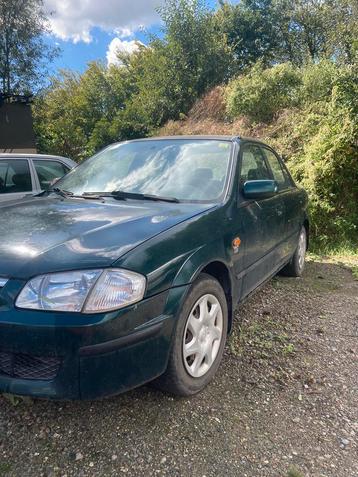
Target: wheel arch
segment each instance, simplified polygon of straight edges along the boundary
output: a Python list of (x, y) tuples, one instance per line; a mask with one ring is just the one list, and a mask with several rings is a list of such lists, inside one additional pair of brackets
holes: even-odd
[(310, 226), (308, 218), (307, 217), (304, 219), (303, 226), (305, 227), (306, 233), (306, 247), (307, 251), (309, 247), (309, 242), (310, 242), (309, 238), (310, 230)]
[(201, 268), (198, 272), (197, 277), (200, 273), (204, 273), (211, 276), (217, 280), (220, 284), (224, 291), (226, 298), (228, 309), (228, 332), (230, 332), (232, 327), (233, 315), (233, 310), (232, 287), (232, 283), (229, 270), (227, 266), (221, 261), (216, 260), (207, 264)]

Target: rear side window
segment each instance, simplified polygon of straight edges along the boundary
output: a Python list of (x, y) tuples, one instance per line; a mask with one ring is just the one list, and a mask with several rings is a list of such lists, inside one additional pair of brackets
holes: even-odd
[(35, 160), (33, 161), (40, 184), (40, 189), (46, 190), (50, 187), (53, 180), (55, 179), (59, 179), (65, 175), (70, 169), (63, 164), (57, 161), (43, 160)]
[(259, 147), (254, 145), (248, 145), (244, 147), (242, 156), (241, 175), (241, 184), (249, 180), (264, 180), (271, 179), (270, 173), (266, 163), (263, 155)]
[(292, 187), (291, 181), (286, 171), (282, 166), (277, 156), (271, 151), (267, 149), (263, 149), (265, 154), (268, 162), (271, 168), (274, 178), (278, 184), (279, 189), (283, 189), (287, 188)]
[(26, 159), (13, 160), (0, 160), (0, 194), (14, 193), (19, 192), (32, 192), (32, 186), (31, 175), (29, 165)]

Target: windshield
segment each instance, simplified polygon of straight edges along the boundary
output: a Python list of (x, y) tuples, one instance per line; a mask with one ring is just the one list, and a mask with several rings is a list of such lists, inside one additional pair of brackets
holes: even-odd
[(131, 193), (147, 194), (171, 197), (186, 201), (201, 201), (214, 202), (219, 200), (223, 195), (227, 181), (231, 154), (231, 143), (227, 141), (201, 139), (197, 140), (179, 140), (159, 140), (137, 141), (112, 145), (87, 160), (56, 183), (56, 187), (80, 195), (84, 193), (121, 191)]

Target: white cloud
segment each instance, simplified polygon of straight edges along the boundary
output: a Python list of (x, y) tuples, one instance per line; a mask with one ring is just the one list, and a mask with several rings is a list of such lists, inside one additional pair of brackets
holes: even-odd
[(127, 27), (123, 27), (121, 28), (117, 28), (114, 30), (118, 37), (123, 39), (124, 38), (130, 38), (134, 36), (134, 32), (129, 28)]
[(115, 31), (120, 38), (128, 37), (132, 36), (132, 32), (137, 30), (142, 25), (146, 27), (154, 23), (158, 22), (159, 18), (156, 12), (156, 8), (162, 4), (164, 0), (45, 0), (45, 5), (46, 9), (50, 14), (50, 22), (53, 33), (58, 37), (64, 40), (71, 40), (75, 42), (83, 41), (89, 43), (92, 41), (91, 31), (95, 26), (111, 32)]
[(117, 65), (121, 63), (118, 58), (117, 54), (121, 52), (125, 53), (130, 54), (138, 50), (143, 43), (133, 40), (128, 41), (118, 38), (114, 38), (110, 43), (106, 54), (107, 60), (107, 65), (113, 64), (117, 64)]

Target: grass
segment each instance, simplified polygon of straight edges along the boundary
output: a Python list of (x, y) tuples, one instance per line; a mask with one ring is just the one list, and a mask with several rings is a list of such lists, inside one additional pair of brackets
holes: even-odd
[(5, 476), (11, 471), (12, 467), (12, 465), (10, 463), (2, 461), (0, 461), (0, 476)]
[(288, 470), (287, 477), (304, 477), (304, 475), (301, 471), (294, 467), (293, 467)]
[(350, 267), (352, 272), (352, 276), (353, 274), (354, 279), (358, 281), (358, 266), (357, 266), (354, 265)]
[(238, 335), (234, 331), (229, 340), (229, 346), (230, 350), (233, 354), (238, 356), (242, 354), (247, 347), (254, 351), (258, 357), (267, 358), (275, 354), (285, 356), (290, 355), (295, 353), (295, 347), (283, 328), (279, 320), (268, 318), (262, 318), (252, 323), (245, 322), (241, 324)]
[(30, 397), (26, 396), (20, 396), (7, 393), (2, 393), (0, 396), (1, 396), (12, 405), (15, 407), (23, 403), (30, 405), (34, 402), (32, 400)]
[(345, 266), (352, 269), (358, 267), (358, 247), (356, 250), (352, 249), (346, 249), (342, 248), (340, 249), (332, 250), (324, 252), (313, 251), (309, 251), (306, 256), (308, 261), (316, 261), (332, 263)]
[(319, 257), (342, 258), (347, 258), (358, 259), (358, 243), (351, 242), (347, 243), (343, 243), (335, 245), (324, 245), (318, 244), (313, 241), (310, 243), (309, 252), (310, 256), (319, 258)]

